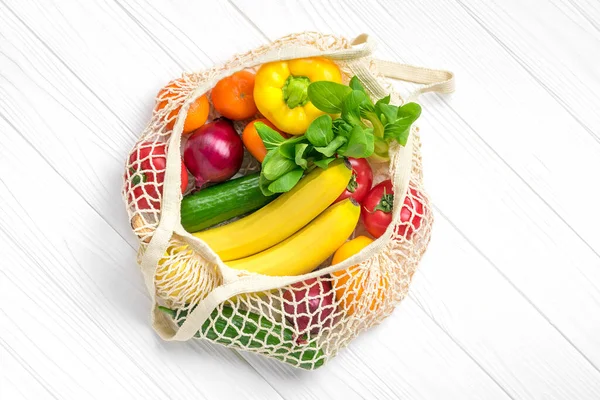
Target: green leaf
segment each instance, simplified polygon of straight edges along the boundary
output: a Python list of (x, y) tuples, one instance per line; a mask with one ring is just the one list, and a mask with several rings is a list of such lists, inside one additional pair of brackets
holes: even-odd
[(353, 76), (350, 81), (348, 86), (354, 90), (357, 90), (362, 92), (366, 94), (366, 92), (362, 84), (358, 78), (357, 76)]
[(307, 140), (306, 135), (300, 136), (295, 136), (285, 140), (279, 147), (279, 152), (285, 157), (290, 159), (294, 159), (295, 153), (295, 146), (299, 143), (306, 142)]
[(377, 108), (379, 104), (389, 104), (392, 96), (388, 95), (385, 97), (380, 99), (376, 102), (375, 107)]
[(349, 82), (349, 86), (354, 90), (360, 91), (360, 92), (364, 93), (366, 97), (365, 101), (361, 104), (361, 113), (365, 112), (366, 111), (373, 111), (374, 107), (372, 102), (369, 96), (364, 87), (360, 81), (357, 76), (353, 76)]
[(271, 196), (275, 194), (268, 188), (269, 186), (272, 182), (265, 178), (263, 173), (261, 172), (259, 179), (259, 187), (261, 191), (264, 196)]
[(382, 138), (375, 138), (374, 149), (374, 154), (371, 156), (374, 157), (380, 161), (384, 161), (389, 160), (389, 143)]
[(304, 174), (304, 170), (300, 168), (297, 168), (283, 175), (273, 182), (268, 186), (268, 190), (274, 193), (281, 193), (286, 192), (293, 188), (297, 184)]
[(334, 157), (329, 157), (331, 158), (326, 158), (319, 160), (314, 161), (314, 164), (317, 166), (322, 169), (326, 169), (330, 163), (337, 159)]
[(397, 114), (397, 118), (410, 117), (408, 116), (412, 117), (413, 122), (417, 120), (421, 114), (422, 109), (420, 105), (416, 103), (412, 102), (408, 103), (407, 103), (402, 106), (398, 108)]
[[(269, 159), (265, 158), (263, 161), (262, 172), (266, 179), (273, 181), (285, 174), (296, 168), (295, 162), (285, 157), (278, 151), (274, 149), (269, 152), (266, 156), (270, 156)], [(274, 153), (270, 157), (271, 151)]]
[(295, 144), (295, 161), (296, 165), (300, 166), (301, 168), (306, 169), (308, 165), (307, 161), (304, 155), (309, 145), (305, 143)]
[(342, 136), (336, 136), (327, 146), (323, 147), (315, 147), (315, 150), (327, 157), (331, 157), (335, 153), (337, 149), (347, 142), (346, 138)]
[(394, 140), (403, 146), (406, 145), (407, 140), (410, 132), (410, 128), (411, 124), (407, 125), (401, 121), (397, 121), (396, 123), (389, 123), (385, 125), (384, 132), (384, 139), (387, 141)]
[(395, 140), (400, 144), (404, 146), (407, 142), (411, 126), (419, 117), (421, 112), (421, 107), (416, 103), (407, 103), (398, 109), (396, 119), (392, 122), (385, 125), (384, 134), (384, 138), (387, 140)]
[(398, 111), (398, 107), (396, 106), (385, 104), (380, 104), (379, 109), (380, 113), (379, 114), (380, 119), (384, 125), (388, 123), (394, 122), (397, 118)]
[(271, 150), (277, 147), (286, 140), (279, 133), (268, 126), (262, 122), (257, 122), (253, 125), (255, 127), (267, 150)]
[(328, 113), (335, 114), (340, 113), (342, 109), (342, 103), (344, 99), (352, 90), (350, 87), (337, 83), (328, 81), (318, 81), (311, 83), (308, 87), (308, 96), (313, 105), (320, 110)]
[(333, 130), (335, 135), (342, 135), (340, 136), (348, 137), (353, 127), (353, 126), (341, 118), (336, 118), (333, 122)]
[(372, 132), (368, 130), (365, 130), (358, 126), (355, 126), (352, 131), (347, 145), (343, 151), (338, 151), (338, 153), (346, 157), (365, 158), (371, 155), (373, 151), (373, 145), (374, 141)]
[(375, 136), (372, 129), (366, 129), (365, 131), (364, 129), (366, 146), (365, 154), (367, 154), (364, 158), (369, 157), (373, 154), (374, 150)]
[(332, 119), (329, 115), (325, 114), (320, 116), (314, 120), (309, 126), (306, 132), (306, 136), (309, 142), (313, 145), (319, 147), (327, 146), (333, 139), (334, 136), (332, 128)]
[(378, 100), (375, 105), (374, 110), (374, 111), (378, 118), (383, 114), (382, 109), (383, 108), (387, 105), (389, 105), (391, 99), (390, 95), (387, 96)]
[(342, 118), (352, 125), (362, 125), (360, 109), (361, 104), (364, 104), (367, 100), (366, 94), (362, 92), (357, 90), (353, 90), (343, 101), (342, 106)]

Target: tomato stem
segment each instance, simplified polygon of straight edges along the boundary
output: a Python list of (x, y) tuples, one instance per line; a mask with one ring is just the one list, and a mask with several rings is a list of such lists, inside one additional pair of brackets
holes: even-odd
[(385, 213), (389, 213), (391, 212), (393, 208), (394, 194), (392, 193), (386, 194), (385, 189), (384, 187), (384, 193), (379, 202), (373, 210), (373, 212), (380, 210), (384, 212)]

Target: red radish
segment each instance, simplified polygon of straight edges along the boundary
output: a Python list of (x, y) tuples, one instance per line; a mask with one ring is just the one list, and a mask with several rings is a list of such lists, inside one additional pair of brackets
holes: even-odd
[(288, 289), (284, 294), (284, 309), (287, 319), (294, 327), (299, 336), (308, 333), (318, 333), (320, 329), (331, 326), (333, 321), (333, 313), (335, 309), (334, 300), (334, 294), (329, 281), (312, 278), (291, 285), (291, 289)]
[[(145, 142), (136, 148), (134, 152), (130, 154), (129, 159), (128, 170), (125, 175), (127, 186), (128, 202), (131, 203), (135, 200), (138, 210), (159, 210), (165, 175), (166, 163), (167, 143), (159, 143)], [(183, 163), (181, 165), (181, 193), (184, 193), (188, 184), (188, 174)]]
[(221, 182), (227, 180), (237, 173), (241, 166), (243, 158), (243, 143), (230, 121), (224, 118), (219, 118), (210, 123), (204, 125), (198, 129), (189, 137), (184, 150), (184, 161), (187, 168), (194, 176), (196, 187), (200, 188), (205, 184), (211, 182)]
[(371, 168), (367, 160), (363, 158), (358, 159), (349, 157), (347, 159), (351, 165), (352, 171), (352, 175), (345, 191), (333, 202), (336, 203), (350, 197), (356, 200), (357, 203), (362, 204), (363, 201), (371, 188), (373, 180), (373, 176)]
[[(383, 235), (392, 220), (392, 213), (394, 198), (393, 187), (390, 180), (386, 180), (373, 187), (366, 197), (362, 205), (361, 216), (364, 225), (367, 230), (373, 237), (378, 238)], [(400, 217), (401, 223), (397, 229), (397, 235), (403, 236), (407, 239), (411, 239), (414, 230), (420, 229), (423, 211), (423, 205), (421, 195), (414, 189), (410, 188), (409, 193), (405, 198), (403, 206), (400, 212)]]

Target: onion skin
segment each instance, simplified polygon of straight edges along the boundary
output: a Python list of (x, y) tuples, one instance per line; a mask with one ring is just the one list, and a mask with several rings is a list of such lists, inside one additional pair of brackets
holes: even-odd
[(334, 318), (331, 314), (335, 311), (334, 294), (329, 281), (312, 278), (307, 280), (293, 284), (284, 294), (284, 310), (286, 315), (286, 319), (292, 324), (299, 335), (310, 333), (317, 334), (321, 328), (325, 328), (332, 325)]
[(243, 143), (230, 121), (224, 118), (219, 118), (210, 123), (204, 125), (191, 134), (185, 146), (184, 153), (184, 162), (188, 170), (194, 175), (196, 187), (200, 188), (208, 182), (222, 182), (227, 180), (237, 173), (241, 166), (243, 159)]

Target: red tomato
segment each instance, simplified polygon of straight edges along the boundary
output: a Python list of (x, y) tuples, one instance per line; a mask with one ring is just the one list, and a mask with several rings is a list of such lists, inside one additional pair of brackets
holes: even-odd
[[(361, 217), (366, 229), (373, 237), (377, 238), (383, 235), (392, 220), (392, 215), (394, 196), (392, 183), (389, 179), (375, 186), (368, 194), (362, 204)], [(397, 227), (397, 235), (410, 239), (414, 231), (420, 228), (422, 219), (423, 207), (422, 199), (419, 193), (410, 187), (409, 194), (405, 198), (403, 206), (400, 213), (400, 217), (402, 224)]]
[[(136, 200), (137, 209), (144, 210), (160, 209), (160, 197), (165, 176), (166, 162), (166, 143), (155, 143), (147, 142), (138, 147), (134, 153), (130, 154), (129, 161), (129, 168), (126, 173), (128, 201)], [(181, 192), (184, 193), (188, 183), (188, 173), (182, 161), (181, 166)]]
[(346, 159), (350, 162), (352, 169), (352, 176), (345, 191), (333, 202), (336, 203), (345, 199), (351, 197), (361, 205), (371, 188), (373, 180), (373, 176), (371, 168), (366, 159), (362, 158), (358, 159), (350, 157)]

